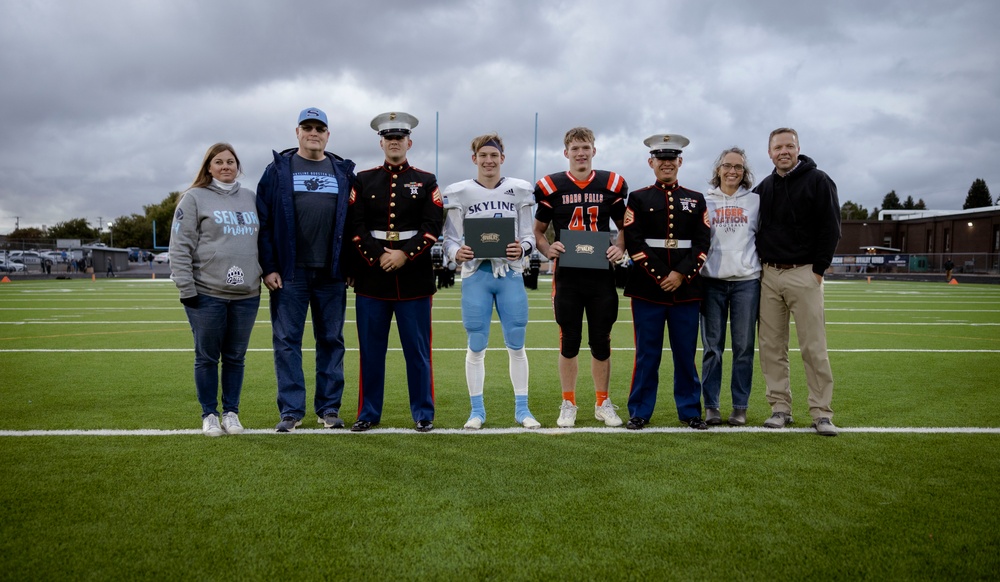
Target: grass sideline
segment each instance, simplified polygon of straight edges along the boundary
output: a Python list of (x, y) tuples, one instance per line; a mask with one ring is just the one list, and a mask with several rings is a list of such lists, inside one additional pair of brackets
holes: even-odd
[[(847, 432), (832, 440), (804, 433), (723, 430), (638, 434), (611, 430), (478, 435), (417, 433), (349, 435), (314, 432), (285, 436), (268, 433), (210, 439), (198, 435), (77, 437), (69, 436), (0, 437), (0, 508), (0, 578), (177, 579), (308, 577), (367, 579), (613, 579), (992, 578), (1000, 566), (1000, 520), (997, 516), (1000, 435)], [(197, 429), (198, 410), (192, 383), (190, 331), (170, 282), (123, 281), (34, 281), (0, 285), (0, 430)], [(831, 281), (826, 296), (829, 344), (835, 377), (835, 422), (846, 427), (997, 427), (993, 412), (1000, 404), (995, 378), (1000, 352), (1000, 286)], [(456, 286), (434, 298), (434, 354), (439, 427), (459, 428), (469, 413), (464, 378), (464, 341)], [(528, 330), (532, 411), (547, 428), (558, 414), (557, 337), (546, 289), (530, 292), (531, 320)], [(276, 422), (266, 298), (252, 339), (241, 416), (249, 428), (268, 429)], [(487, 359), (487, 427), (514, 428), (513, 403), (498, 326), (494, 327)], [(612, 398), (624, 408), (632, 361), (630, 311), (624, 297), (614, 335)], [(393, 351), (383, 426), (410, 428), (401, 353)], [(357, 336), (349, 322), (344, 416), (350, 423), (357, 405)], [(802, 365), (792, 353), (795, 412), (799, 427), (808, 426)], [(668, 389), (661, 392), (653, 427), (678, 427)], [(769, 414), (757, 372), (748, 420), (758, 426)], [(597, 429), (598, 422), (583, 412), (594, 401), (588, 379), (581, 373), (579, 426)], [(671, 378), (666, 352), (660, 378)]]

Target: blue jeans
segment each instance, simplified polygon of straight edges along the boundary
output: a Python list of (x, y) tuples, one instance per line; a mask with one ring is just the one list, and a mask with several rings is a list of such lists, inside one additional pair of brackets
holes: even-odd
[(705, 278), (705, 294), (701, 309), (701, 326), (703, 351), (702, 374), (702, 385), (705, 408), (719, 408), (722, 377), (723, 354), (725, 350), (727, 321), (729, 319), (732, 335), (732, 350), (733, 356), (731, 380), (732, 405), (734, 409), (747, 409), (753, 378), (755, 339), (760, 297), (760, 280), (734, 281)]
[(316, 383), (314, 406), (317, 415), (322, 416), (329, 412), (339, 413), (344, 386), (343, 362), (345, 351), (343, 333), (346, 305), (346, 283), (332, 278), (326, 269), (295, 269), (292, 280), (283, 280), (281, 288), (270, 293), (270, 310), (272, 325), (272, 338), (277, 386), (277, 406), (281, 417), (290, 416), (298, 420), (304, 418), (306, 406), (306, 391), (302, 360), (302, 342), (307, 311), (311, 306), (312, 324), (316, 347)]
[(197, 307), (184, 307), (194, 336), (195, 357), (194, 374), (198, 399), (202, 409), (202, 418), (212, 414), (218, 415), (219, 361), (222, 360), (222, 389), (223, 411), (238, 413), (244, 374), (245, 355), (260, 303), (260, 295), (238, 300), (227, 300), (199, 294)]

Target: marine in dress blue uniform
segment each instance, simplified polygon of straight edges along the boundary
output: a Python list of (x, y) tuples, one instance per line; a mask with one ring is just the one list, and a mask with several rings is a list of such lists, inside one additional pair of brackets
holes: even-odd
[(411, 413), (418, 431), (425, 432), (433, 429), (434, 391), (431, 361), (431, 297), (436, 291), (431, 250), (441, 233), (444, 217), (442, 197), (434, 174), (410, 166), (405, 155), (412, 143), (409, 136), (418, 119), (406, 113), (394, 112), (377, 115), (370, 125), (379, 133), (386, 158), (382, 165), (359, 173), (349, 201), (349, 226), (352, 240), (348, 248), (355, 293), (361, 369), (358, 418), (350, 430), (366, 431), (381, 421), (389, 333), (393, 315), (396, 320), (405, 360)]
[(628, 403), (630, 418), (627, 429), (642, 429), (653, 415), (657, 393), (664, 331), (667, 326), (674, 367), (674, 397), (679, 420), (696, 429), (708, 428), (701, 416), (701, 387), (695, 364), (702, 283), (699, 272), (708, 254), (711, 236), (706, 203), (702, 194), (680, 186), (676, 178), (682, 162), (681, 152), (690, 140), (677, 134), (660, 134), (649, 137), (644, 143), (650, 148), (649, 164), (658, 179), (654, 185), (632, 192), (628, 200), (624, 221), (624, 238), (632, 263), (624, 294), (631, 298), (636, 346), (635, 365)]

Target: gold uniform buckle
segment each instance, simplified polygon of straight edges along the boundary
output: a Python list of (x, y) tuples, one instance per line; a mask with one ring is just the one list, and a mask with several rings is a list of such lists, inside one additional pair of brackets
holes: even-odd
[(675, 239), (665, 239), (664, 244), (664, 248), (669, 249), (674, 249), (678, 248), (678, 241)]
[(386, 231), (386, 240), (389, 241), (399, 241), (400, 239), (400, 233), (397, 231)]

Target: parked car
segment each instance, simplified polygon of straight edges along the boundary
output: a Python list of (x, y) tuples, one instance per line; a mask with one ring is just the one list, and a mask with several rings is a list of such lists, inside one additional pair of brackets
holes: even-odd
[(137, 262), (140, 260), (142, 252), (139, 247), (127, 247), (128, 255), (128, 260), (131, 262)]
[(40, 255), (43, 260), (46, 259), (51, 260), (53, 264), (57, 263), (66, 262), (63, 252), (59, 251), (41, 251)]
[(157, 263), (169, 263), (169, 252), (162, 252), (155, 255), (153, 260)]
[(8, 255), (8, 260), (12, 259), (20, 262), (26, 265), (36, 265), (41, 264), (42, 259), (40, 255), (37, 251), (26, 251), (16, 250), (14, 251), (10, 251)]
[(0, 272), (13, 273), (18, 272), (22, 272), (25, 270), (25, 266), (22, 263), (5, 258), (0, 258)]

